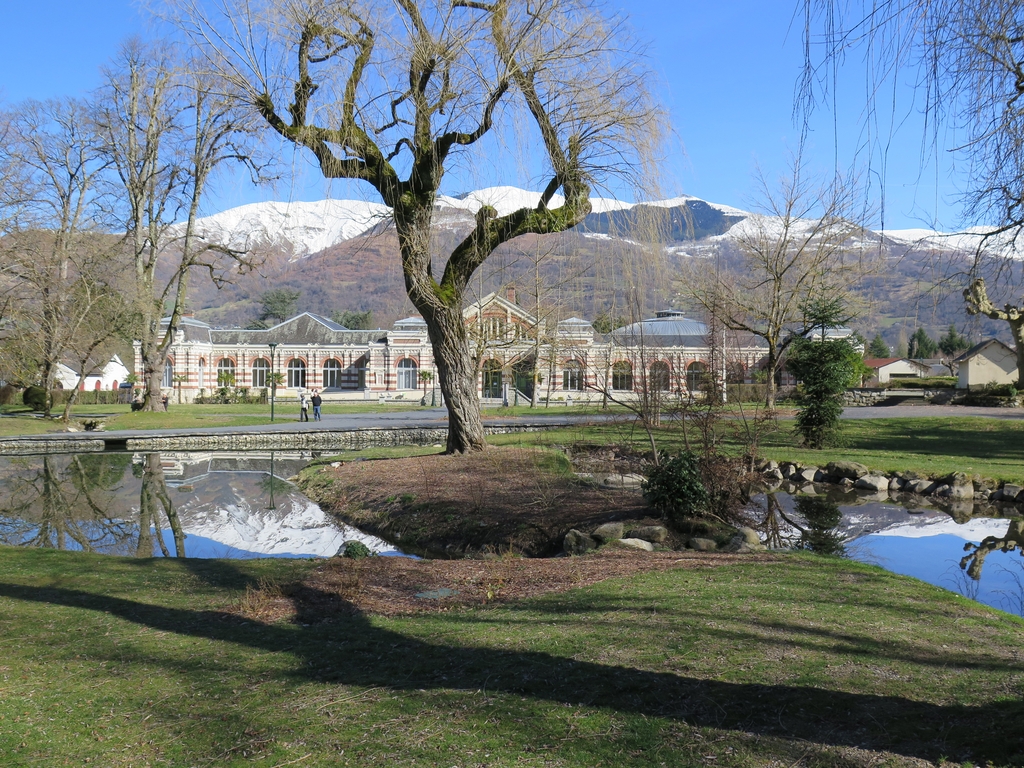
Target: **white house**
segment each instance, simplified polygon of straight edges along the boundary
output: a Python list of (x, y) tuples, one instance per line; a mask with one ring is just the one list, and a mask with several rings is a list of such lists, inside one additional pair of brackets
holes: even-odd
[(863, 363), (873, 371), (878, 383), (883, 385), (893, 379), (923, 378), (932, 375), (932, 367), (926, 363), (906, 358), (864, 358)]
[(106, 390), (117, 390), (120, 384), (125, 382), (130, 372), (116, 353), (111, 359), (101, 366), (98, 362), (88, 361), (86, 365), (87, 374), (83, 382), (79, 385), (80, 372), (75, 369), (74, 364), (70, 365), (59, 363), (57, 367), (56, 380), (59, 387), (63, 389), (72, 389), (78, 386), (81, 391)]
[(1017, 357), (1015, 349), (996, 339), (990, 339), (976, 345), (959, 356), (952, 362), (959, 363), (959, 369), (957, 387), (963, 389), (979, 388), (989, 384), (1015, 384), (1018, 380)]

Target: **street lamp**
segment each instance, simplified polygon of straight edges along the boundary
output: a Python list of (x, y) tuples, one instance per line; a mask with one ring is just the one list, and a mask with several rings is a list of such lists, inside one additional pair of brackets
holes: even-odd
[(277, 342), (270, 342), (269, 345), (271, 356), (271, 421), (274, 422), (274, 411), (276, 396), (276, 387), (277, 383), (276, 374), (276, 352)]

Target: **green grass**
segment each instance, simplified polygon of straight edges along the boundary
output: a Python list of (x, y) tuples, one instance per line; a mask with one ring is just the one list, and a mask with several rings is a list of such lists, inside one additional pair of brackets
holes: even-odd
[[(123, 404), (75, 406), (72, 412), (73, 421), (77, 422), (84, 418), (102, 417), (106, 430), (182, 429), (229, 426), (250, 426), (270, 424), (270, 406), (260, 404), (177, 404), (172, 401), (167, 412), (131, 412), (130, 406)], [(63, 425), (59, 418), (63, 409), (55, 409), (51, 421), (44, 420), (24, 406), (0, 406), (0, 437), (63, 431)], [(384, 413), (408, 410), (415, 406), (387, 403), (379, 405), (376, 401), (368, 403), (327, 403), (324, 407), (325, 414), (344, 413)], [(274, 415), (277, 421), (298, 421), (298, 402), (277, 402)]]
[(510, 605), (390, 619), (337, 614), (327, 622), (303, 613), (297, 623), (266, 624), (223, 613), (258, 582), (298, 580), (312, 565), (306, 561), (151, 561), (46, 551), (0, 550), (0, 623), (5, 641), (0, 667), (0, 763), (6, 766), (48, 765), (301, 766), (773, 766), (835, 767), (936, 764), (1021, 765), (1024, 676), (1019, 661), (1024, 622), (922, 583), (845, 561), (792, 555), (772, 562), (643, 575)]
[[(852, 460), (884, 472), (913, 471), (935, 476), (961, 471), (999, 480), (1024, 482), (1024, 421), (1001, 420), (977, 417), (929, 417), (920, 418), (845, 420), (842, 426), (843, 446), (816, 451), (801, 447), (790, 420), (781, 420), (777, 431), (764, 435), (760, 445), (760, 454), (766, 458), (822, 466), (832, 460)], [(603, 425), (530, 433), (493, 436), (489, 440), (493, 444), (546, 445), (570, 445), (577, 442), (628, 443), (646, 451), (650, 446), (646, 434), (638, 427), (631, 425)], [(683, 448), (682, 434), (677, 425), (658, 430), (656, 437), (659, 448), (672, 451)], [(737, 423), (726, 419), (719, 427), (726, 436), (724, 448), (733, 452), (742, 452), (746, 447), (736, 435)]]

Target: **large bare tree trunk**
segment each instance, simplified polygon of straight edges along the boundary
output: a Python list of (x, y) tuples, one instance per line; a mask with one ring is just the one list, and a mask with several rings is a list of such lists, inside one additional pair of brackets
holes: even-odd
[(480, 413), (477, 386), (477, 370), (472, 358), (468, 336), (460, 302), (459, 306), (442, 308), (432, 312), (424, 312), (432, 347), (440, 385), (449, 412), (449, 428), (446, 452), (460, 454), (484, 449), (486, 442)]
[(1017, 389), (1024, 389), (1024, 307), (1018, 306), (1008, 303), (1000, 310), (988, 297), (984, 278), (975, 278), (963, 293), (969, 315), (982, 314), (992, 319), (1005, 321), (1009, 326), (1015, 342), (1018, 374)]

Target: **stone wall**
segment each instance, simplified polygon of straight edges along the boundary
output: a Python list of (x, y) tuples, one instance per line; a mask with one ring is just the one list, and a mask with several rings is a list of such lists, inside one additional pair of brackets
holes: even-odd
[(951, 389), (903, 389), (852, 388), (846, 391), (844, 395), (844, 405), (849, 406), (868, 406), (875, 405), (891, 397), (912, 397), (928, 401), (937, 396), (951, 393)]
[[(447, 438), (447, 428), (405, 428), (401, 429), (370, 429), (347, 431), (308, 431), (255, 433), (249, 432), (200, 435), (155, 435), (129, 438), (118, 442), (110, 448), (135, 452), (233, 450), (314, 450), (318, 451), (353, 450), (375, 447), (444, 444)], [(18, 440), (0, 440), (0, 455), (24, 455), (28, 454), (100, 452), (107, 448), (103, 439), (69, 439), (65, 437), (40, 436)], [(487, 435), (537, 431), (559, 426), (498, 426), (484, 427)]]

